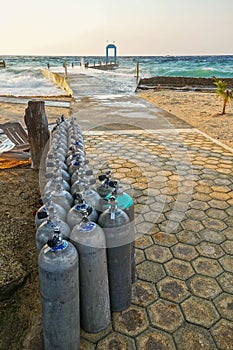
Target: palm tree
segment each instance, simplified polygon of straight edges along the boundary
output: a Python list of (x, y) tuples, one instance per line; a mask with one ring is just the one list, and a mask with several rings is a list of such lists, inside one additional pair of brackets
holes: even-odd
[(228, 89), (226, 83), (221, 80), (217, 80), (214, 76), (214, 83), (216, 86), (216, 92), (222, 99), (223, 97), (223, 108), (222, 115), (225, 114), (226, 104), (231, 101), (229, 100), (233, 97), (233, 93), (232, 90)]

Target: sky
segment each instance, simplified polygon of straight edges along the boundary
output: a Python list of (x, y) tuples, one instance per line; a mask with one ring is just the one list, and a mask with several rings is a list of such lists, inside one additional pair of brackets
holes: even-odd
[(233, 0), (68, 0), (62, 1), (56, 0), (8, 0), (1, 4), (0, 19), (0, 30), (1, 34), (0, 55), (23, 55), (105, 55), (105, 46), (112, 41), (116, 43), (119, 56), (144, 55), (204, 55), (233, 54)]

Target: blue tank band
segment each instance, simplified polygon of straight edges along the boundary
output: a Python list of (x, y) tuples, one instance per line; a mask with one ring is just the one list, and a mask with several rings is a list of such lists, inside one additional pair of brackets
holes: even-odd
[(79, 231), (82, 232), (89, 232), (95, 229), (96, 228), (96, 224), (93, 222), (89, 222), (87, 223), (81, 224), (79, 228)]
[(62, 243), (53, 247), (51, 247), (51, 249), (53, 252), (60, 251), (61, 251), (67, 248), (68, 244), (68, 242), (64, 240), (62, 240)]
[(82, 204), (78, 205), (80, 204), (75, 205), (74, 209), (78, 211), (85, 209), (89, 208), (87, 207), (89, 206), (85, 203)]

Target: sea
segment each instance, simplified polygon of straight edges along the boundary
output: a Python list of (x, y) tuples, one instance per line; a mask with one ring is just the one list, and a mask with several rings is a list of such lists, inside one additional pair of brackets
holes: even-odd
[(103, 80), (110, 81), (110, 85), (116, 81), (120, 86), (120, 92), (134, 92), (134, 84), (129, 82), (135, 81), (137, 61), (139, 64), (139, 77), (144, 78), (148, 78), (158, 76), (199, 77), (210, 78), (214, 76), (218, 78), (233, 78), (233, 55), (197, 56), (124, 56), (118, 57), (119, 66), (116, 70), (109, 72), (86, 69), (79, 65), (87, 62), (91, 65), (106, 61), (105, 57), (97, 56), (86, 56), (82, 57), (76, 56), (0, 56), (0, 61), (5, 59), (6, 68), (0, 68), (0, 93), (1, 101), (5, 97), (9, 97), (14, 96), (18, 97), (29, 96), (58, 96), (66, 93), (42, 76), (42, 69), (50, 67), (50, 70), (57, 72), (64, 72), (64, 61), (69, 69), (76, 74), (82, 73), (88, 76), (94, 76)]

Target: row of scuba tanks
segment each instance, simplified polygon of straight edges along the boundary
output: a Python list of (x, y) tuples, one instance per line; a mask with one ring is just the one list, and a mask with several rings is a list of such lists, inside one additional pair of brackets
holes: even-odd
[(42, 205), (36, 214), (35, 220), (36, 226), (36, 242), (38, 258), (41, 300), (45, 350), (57, 349), (62, 350), (78, 350), (80, 345), (80, 326), (86, 332), (95, 333), (104, 329), (111, 323), (111, 311), (122, 311), (130, 307), (132, 283), (136, 280), (135, 257), (135, 249), (134, 208), (132, 198), (120, 188), (118, 181), (112, 180), (111, 173), (108, 167), (105, 173), (100, 175), (97, 182), (86, 157), (83, 137), (79, 126), (74, 118), (66, 120), (62, 117), (58, 122), (51, 134), (49, 149), (44, 164), (42, 194)]

